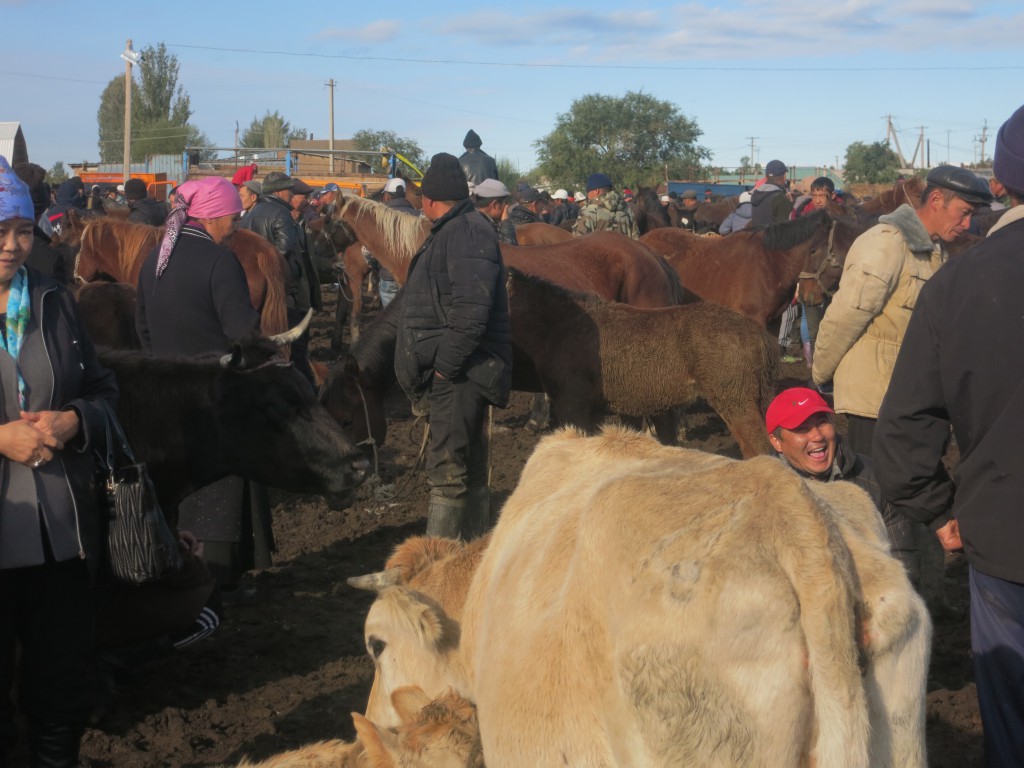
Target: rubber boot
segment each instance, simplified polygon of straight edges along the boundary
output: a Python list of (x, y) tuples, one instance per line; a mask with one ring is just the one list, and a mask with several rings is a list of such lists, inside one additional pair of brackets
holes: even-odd
[(468, 494), (469, 504), (460, 533), (462, 538), (467, 541), (477, 538), (485, 534), (493, 525), (490, 509), (490, 491), (488, 487), (474, 487), (469, 489)]
[(460, 536), (468, 510), (469, 502), (468, 495), (454, 499), (431, 494), (429, 499), (426, 534), (430, 536), (436, 536), (454, 539)]
[(808, 368), (813, 368), (813, 354), (810, 340), (802, 342), (803, 357)]
[(29, 740), (30, 754), (30, 768), (79, 768), (79, 758), (80, 744), (84, 729), (76, 726), (47, 723), (40, 723), (30, 726)]

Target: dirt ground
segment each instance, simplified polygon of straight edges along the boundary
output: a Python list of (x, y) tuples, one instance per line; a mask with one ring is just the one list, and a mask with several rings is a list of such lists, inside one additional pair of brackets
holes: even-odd
[[(235, 763), (244, 757), (259, 759), (318, 739), (354, 737), (350, 712), (364, 711), (373, 670), (364, 649), (361, 629), (372, 596), (346, 586), (346, 577), (380, 569), (391, 549), (404, 538), (424, 532), (427, 492), (423, 475), (414, 469), (423, 433), (400, 390), (389, 397), (389, 442), (380, 454), (380, 483), (365, 486), (352, 509), (331, 511), (321, 498), (276, 494), (273, 520), (277, 547), (273, 568), (245, 575), (240, 588), (227, 598), (226, 620), (215, 636), (185, 651), (150, 664), (123, 678), (83, 743), (83, 764), (92, 768), (193, 767)], [(966, 570), (962, 563), (948, 564), (940, 586), (950, 609), (937, 616), (928, 695), (928, 743), (931, 766), (942, 768), (981, 764), (981, 730), (969, 651)], [(528, 396), (514, 392), (510, 408), (494, 415), (492, 484), (499, 503), (511, 492), (538, 436), (526, 429)], [(739, 454), (722, 421), (710, 411), (695, 409), (688, 414), (687, 445), (734, 457)], [(334, 362), (326, 339), (330, 321), (326, 311), (315, 320), (313, 348), (316, 359)], [(803, 364), (784, 365), (779, 389), (804, 383), (809, 373)]]

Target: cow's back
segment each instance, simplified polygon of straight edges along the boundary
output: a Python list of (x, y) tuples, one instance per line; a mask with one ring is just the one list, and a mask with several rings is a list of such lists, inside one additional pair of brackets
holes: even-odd
[[(807, 756), (818, 728), (820, 765), (866, 765), (866, 716), (853, 636), (853, 579), (848, 552), (800, 480), (773, 458), (739, 462), (694, 451), (663, 447), (639, 434), (613, 430), (595, 439), (562, 432), (541, 442), (507, 504), (471, 587), (463, 620), (462, 651), (479, 709), (484, 751), (490, 767), (521, 765), (799, 765)], [(817, 613), (813, 627), (801, 609)]]

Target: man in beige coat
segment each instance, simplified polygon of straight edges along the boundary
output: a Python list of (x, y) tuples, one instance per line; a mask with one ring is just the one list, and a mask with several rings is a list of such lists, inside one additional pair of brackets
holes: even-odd
[(919, 209), (905, 204), (891, 214), (880, 216), (879, 223), (858, 237), (849, 250), (839, 288), (821, 322), (813, 362), (813, 381), (820, 386), (834, 380), (835, 410), (848, 416), (848, 443), (854, 451), (870, 456), (875, 420), (890, 379), (909, 319), (922, 286), (947, 259), (940, 241), (950, 242), (969, 227), (974, 207), (992, 200), (986, 183), (966, 169), (944, 165), (930, 171)]

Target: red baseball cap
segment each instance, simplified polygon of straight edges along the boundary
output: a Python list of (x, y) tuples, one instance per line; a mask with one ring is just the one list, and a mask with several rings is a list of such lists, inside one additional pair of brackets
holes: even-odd
[(834, 415), (834, 411), (816, 390), (807, 388), (797, 387), (785, 390), (778, 395), (768, 407), (766, 415), (766, 430), (771, 433), (780, 426), (786, 429), (794, 429), (798, 427), (811, 416), (817, 413), (824, 412)]

